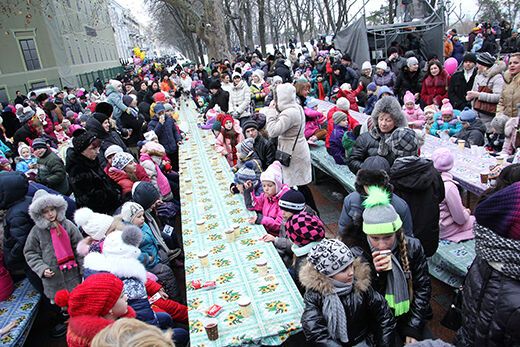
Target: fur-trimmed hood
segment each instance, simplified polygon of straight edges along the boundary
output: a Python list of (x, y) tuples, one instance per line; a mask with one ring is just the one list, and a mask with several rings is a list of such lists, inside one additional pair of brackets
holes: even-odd
[(406, 116), (403, 114), (401, 106), (396, 98), (391, 96), (381, 98), (375, 105), (371, 115), (374, 126), (378, 128), (378, 117), (381, 112), (390, 114), (393, 119), (395, 123), (395, 128), (399, 128), (406, 127), (408, 123)]
[[(311, 263), (306, 262), (302, 267), (299, 273), (299, 278), (302, 285), (307, 289), (313, 290), (323, 295), (328, 295), (334, 293), (334, 287), (328, 277), (317, 271)], [(354, 290), (358, 292), (365, 292), (370, 287), (371, 281), (371, 271), (370, 267), (367, 263), (363, 263), (359, 257), (353, 261), (354, 271)]]
[(135, 278), (144, 283), (146, 283), (146, 270), (143, 264), (139, 260), (135, 259), (113, 256), (106, 256), (103, 254), (95, 252), (91, 252), (84, 258), (84, 262), (83, 264), (84, 268), (96, 272), (110, 272), (121, 279), (126, 278)]
[(495, 64), (483, 73), (488, 79), (492, 78), (497, 75), (500, 74), (502, 74), (506, 69), (506, 64), (502, 61)]
[(43, 217), (43, 210), (48, 207), (55, 207), (57, 215), (57, 222), (62, 223), (66, 218), (65, 213), (67, 209), (67, 203), (63, 197), (59, 195), (50, 194), (46, 191), (41, 189), (35, 192), (31, 205), (30, 204), (28, 211), (30, 216), (38, 228), (45, 229), (50, 228), (51, 223)]

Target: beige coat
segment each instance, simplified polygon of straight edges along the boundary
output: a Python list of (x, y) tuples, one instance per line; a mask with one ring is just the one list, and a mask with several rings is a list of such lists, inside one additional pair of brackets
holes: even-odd
[(506, 115), (510, 117), (517, 117), (517, 106), (520, 102), (520, 72), (513, 78), (508, 70), (504, 75), (504, 86), (497, 109), (497, 114), (501, 113)]
[[(266, 127), (269, 137), (278, 137), (278, 145), (277, 149), (293, 155), (289, 167), (282, 166), (283, 182), (289, 186), (300, 185), (306, 185), (312, 181), (312, 173), (311, 160), (309, 148), (304, 136), (305, 118), (302, 107), (296, 103), (296, 90), (292, 84), (287, 83), (277, 87), (275, 95), (275, 99), (279, 112), (274, 108), (266, 108)], [(297, 139), (294, 151), (292, 151), (298, 132), (301, 127), (300, 134)]]

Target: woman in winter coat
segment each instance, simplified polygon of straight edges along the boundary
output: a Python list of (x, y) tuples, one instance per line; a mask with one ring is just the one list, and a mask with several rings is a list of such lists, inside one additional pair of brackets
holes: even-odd
[(251, 115), (249, 111), (249, 107), (251, 102), (251, 93), (250, 88), (238, 72), (234, 72), (232, 76), (233, 83), (233, 87), (229, 93), (229, 104), (228, 113), (232, 115), (234, 119), (239, 120), (241, 126)]
[(387, 63), (384, 61), (380, 61), (376, 66), (376, 72), (373, 76), (373, 81), (378, 87), (386, 86), (392, 90), (396, 83), (396, 77), (394, 73), (389, 69)]
[(96, 138), (100, 140), (100, 144), (99, 159), (104, 167), (106, 163), (105, 154), (106, 149), (112, 145), (117, 145), (121, 147), (124, 151), (128, 151), (126, 146), (124, 142), (119, 133), (111, 129), (110, 119), (106, 114), (98, 112), (94, 112), (88, 120), (86, 125), (86, 129), (93, 134)]
[(520, 307), (520, 261), (518, 257), (520, 250), (520, 225), (516, 213), (520, 207), (520, 182), (517, 182), (497, 191), (480, 202), (475, 209), (475, 219), (476, 257), (466, 277), (463, 289), (462, 325), (457, 334), (457, 346), (515, 346), (520, 345), (520, 331), (518, 327)]
[(477, 58), (477, 74), (473, 85), (472, 90), (468, 91), (466, 98), (469, 101), (473, 100), (473, 107), (478, 114), (478, 118), (485, 124), (487, 133), (491, 132), (490, 126), (489, 124), (495, 115), (496, 105), (494, 110), (489, 112), (475, 108), (477, 100), (497, 105), (500, 99), (504, 85), (504, 79), (502, 75), (502, 71), (505, 70), (505, 64), (501, 62), (495, 64), (495, 58), (488, 53), (480, 53)]
[(458, 183), (453, 179), (453, 175), (449, 172), (454, 164), (454, 157), (450, 150), (446, 148), (439, 148), (433, 152), (432, 159), (435, 167), (441, 174), (442, 179), (444, 183), (445, 199), (440, 203), (439, 230), (439, 235), (440, 239), (450, 240), (448, 241), (458, 242), (474, 238), (473, 231), (473, 226), (475, 219), (471, 214), (469, 209), (464, 207), (462, 203), (458, 187)]
[(504, 114), (510, 117), (515, 117), (519, 116), (518, 111), (518, 105), (520, 102), (520, 53), (514, 53), (510, 56), (508, 68), (504, 75), (504, 85), (500, 99), (497, 108), (497, 113)]
[(293, 85), (285, 83), (277, 86), (274, 92), (274, 103), (265, 111), (266, 115), (266, 129), (270, 137), (278, 137), (278, 143), (277, 150), (284, 152), (292, 157), (288, 166), (282, 166), (282, 171), (283, 183), (289, 186), (299, 186), (301, 191), (306, 197), (307, 204), (316, 211), (316, 207), (312, 195), (306, 186), (312, 181), (312, 169), (309, 148), (304, 136), (305, 118), (303, 110), (296, 100), (296, 90)]
[(85, 131), (76, 130), (74, 139), (72, 139), (73, 147), (67, 150), (66, 170), (69, 176), (69, 181), (77, 203), (79, 207), (88, 207), (99, 213), (112, 214), (121, 203), (121, 192), (119, 186), (108, 177), (103, 170), (99, 162), (98, 156), (100, 149), (101, 141), (92, 134)]
[(404, 104), (404, 96), (406, 93), (408, 91), (412, 93), (414, 97), (414, 102), (418, 102), (421, 90), (423, 78), (423, 73), (419, 66), (418, 60), (414, 57), (412, 57), (407, 59), (407, 64), (401, 68), (401, 73), (397, 76), (396, 85), (394, 89), (395, 94), (400, 102)]
[(166, 113), (166, 109), (163, 104), (157, 103), (154, 109), (154, 115), (148, 125), (148, 131), (153, 130), (157, 136), (160, 144), (164, 146), (167, 155), (174, 164), (178, 162), (178, 146), (181, 141), (181, 137), (174, 119)]
[(116, 121), (116, 124), (118, 129), (122, 128), (121, 123), (121, 116), (123, 112), (130, 112), (129, 108), (123, 103), (122, 96), (123, 98), (122, 89), (122, 83), (117, 80), (110, 80), (108, 85), (106, 86), (105, 93), (107, 97), (106, 102), (113, 106), (112, 118)]
[(70, 189), (69, 186), (68, 179), (64, 164), (60, 157), (50, 149), (44, 141), (33, 141), (33, 153), (37, 158), (38, 170), (36, 178), (36, 182), (40, 183), (64, 195), (68, 195)]
[(369, 157), (378, 155), (384, 157), (391, 164), (394, 159), (393, 155), (386, 141), (395, 129), (407, 126), (407, 121), (402, 112), (401, 107), (396, 98), (392, 97), (383, 97), (377, 102), (371, 115), (374, 126), (370, 131), (362, 134), (357, 138), (353, 149), (347, 160), (350, 171), (356, 174), (364, 161)]
[(265, 106), (264, 102), (266, 97), (270, 92), (268, 83), (264, 81), (264, 75), (262, 70), (258, 69), (253, 71), (252, 76), (250, 89), (251, 93), (251, 98), (255, 104), (255, 111), (258, 112), (261, 108)]
[(65, 214), (67, 207), (67, 203), (62, 196), (50, 194), (43, 190), (38, 190), (34, 196), (28, 212), (35, 224), (31, 230), (24, 247), (24, 255), (28, 265), (34, 272), (42, 278), (43, 286), (45, 294), (52, 302), (57, 291), (63, 289), (71, 290), (81, 282), (81, 273), (82, 260), (76, 249), (78, 243), (82, 240), (82, 236), (75, 224), (66, 218)]
[(373, 337), (374, 346), (394, 346), (394, 332), (396, 323), (383, 297), (371, 287), (371, 277), (370, 266), (354, 256), (350, 249), (339, 240), (324, 240), (311, 250), (308, 257), (308, 262), (303, 266), (299, 276), (300, 280), (306, 291), (304, 298), (305, 307), (301, 320), (306, 340), (316, 346), (350, 346), (366, 344), (369, 336)]
[(426, 75), (422, 83), (421, 93), (420, 94), (421, 100), (424, 106), (434, 104), (440, 107), (443, 99), (448, 98), (448, 87), (450, 79), (450, 75), (445, 70), (439, 61), (432, 61), (428, 63)]

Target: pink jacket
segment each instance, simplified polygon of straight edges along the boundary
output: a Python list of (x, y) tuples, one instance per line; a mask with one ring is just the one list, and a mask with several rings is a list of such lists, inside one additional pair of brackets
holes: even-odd
[(419, 105), (415, 105), (413, 109), (407, 109), (404, 105), (403, 108), (403, 113), (407, 119), (409, 124), (411, 123), (409, 122), (414, 122), (414, 127), (412, 128), (416, 128), (418, 129), (422, 128), (425, 122), (425, 117), (423, 112)]
[(148, 153), (140, 153), (140, 162), (143, 167), (150, 178), (151, 182), (159, 189), (160, 193), (163, 198), (167, 197), (171, 192), (171, 188), (168, 180), (159, 167)]
[[(225, 156), (230, 166), (233, 167), (236, 163), (233, 162), (233, 149), (231, 145), (231, 139), (224, 139), (222, 132), (221, 132), (216, 139), (215, 148), (217, 152)], [(238, 121), (234, 119), (234, 130), (238, 135), (237, 144), (243, 141), (244, 139), (241, 128)]]
[(261, 223), (265, 228), (270, 235), (278, 236), (283, 219), (282, 215), (282, 211), (279, 206), (278, 203), (283, 194), (289, 190), (289, 187), (287, 185), (283, 185), (279, 192), (273, 197), (267, 198), (263, 192), (259, 196), (255, 196), (254, 192), (251, 192), (251, 197), (253, 202), (253, 206), (248, 210), (257, 211), (262, 214), (262, 218)]
[(305, 115), (308, 120), (306, 122), (304, 131), (304, 135), (306, 139), (308, 139), (315, 134), (316, 131), (320, 129), (320, 125), (324, 122), (326, 118), (325, 117), (322, 113), (313, 109), (305, 107), (304, 111)]
[(440, 210), (439, 226), (440, 228), (440, 238), (455, 242), (458, 242), (475, 238), (474, 237), (473, 230), (473, 225), (475, 221), (475, 217), (469, 214), (465, 207), (463, 206), (457, 185), (453, 178), (452, 174), (446, 172), (441, 173), (445, 188), (445, 199), (439, 204)]

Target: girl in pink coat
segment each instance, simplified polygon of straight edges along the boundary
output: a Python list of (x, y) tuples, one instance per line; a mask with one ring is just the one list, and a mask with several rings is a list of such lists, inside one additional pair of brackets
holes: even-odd
[(245, 139), (244, 138), (238, 121), (234, 120), (231, 115), (226, 114), (222, 119), (222, 127), (221, 131), (216, 140), (216, 144), (215, 145), (216, 151), (226, 157), (229, 165), (233, 168), (237, 163), (238, 159), (237, 150), (236, 146)]
[(313, 100), (308, 101), (307, 105), (304, 109), (305, 116), (306, 118), (306, 122), (304, 131), (304, 135), (307, 140), (311, 140), (311, 142), (318, 140), (324, 140), (327, 133), (326, 129), (321, 129), (321, 125), (325, 122), (326, 118), (322, 113), (317, 110), (318, 103), (315, 99), (311, 99)]
[(404, 103), (403, 108), (403, 113), (407, 119), (409, 127), (413, 129), (422, 129), (425, 122), (425, 117), (423, 112), (419, 105), (415, 105), (415, 97), (410, 91), (406, 91), (406, 92), (403, 98)]
[(252, 183), (251, 181), (247, 181), (244, 186), (245, 187), (244, 196), (246, 207), (250, 210), (258, 213), (254, 216), (248, 221), (252, 224), (262, 224), (268, 233), (274, 236), (278, 236), (283, 219), (282, 212), (278, 204), (279, 200), (284, 193), (289, 190), (288, 186), (282, 183), (282, 170), (280, 162), (275, 161), (261, 174), (260, 178), (263, 188), (263, 192), (259, 196), (255, 196)]
[(475, 218), (470, 214), (470, 210), (464, 207), (462, 203), (457, 184), (454, 180), (452, 174), (449, 173), (454, 164), (454, 157), (448, 148), (438, 148), (432, 155), (434, 166), (441, 174), (444, 183), (445, 191), (445, 198), (440, 204), (440, 215), (439, 220), (440, 234), (440, 238), (454, 242), (458, 242), (474, 238), (473, 229)]

